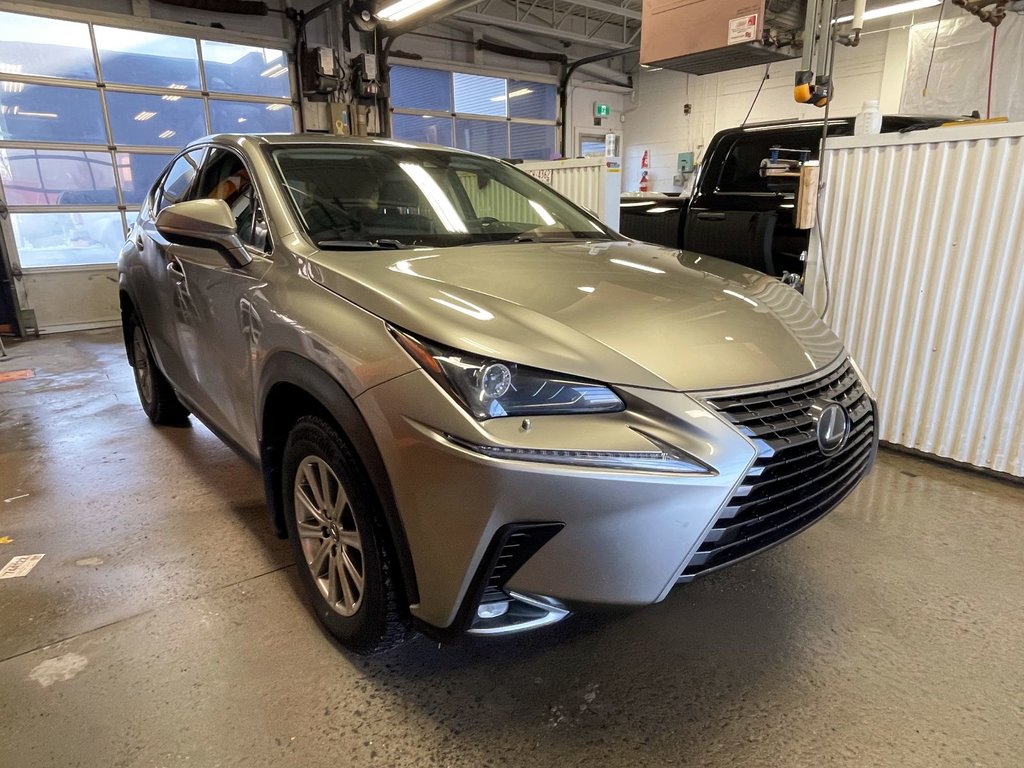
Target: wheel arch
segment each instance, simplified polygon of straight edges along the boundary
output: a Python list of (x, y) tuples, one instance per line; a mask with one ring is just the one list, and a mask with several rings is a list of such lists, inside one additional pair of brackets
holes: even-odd
[[(119, 290), (119, 302), (123, 341), (125, 346), (125, 350), (129, 364), (134, 365), (134, 356), (130, 336), (130, 324), (133, 317), (137, 314), (133, 300), (127, 290), (122, 286)], [(141, 316), (139, 320), (141, 325)]]
[(260, 375), (257, 404), (260, 464), (266, 498), (278, 534), (286, 537), (283, 511), (281, 463), (284, 446), (288, 434), (296, 419), (304, 415), (319, 415), (334, 423), (357, 455), (378, 497), (406, 599), (410, 605), (420, 601), (411, 552), (383, 459), (369, 428), (353, 399), (331, 375), (312, 361), (290, 352), (278, 352), (268, 360)]

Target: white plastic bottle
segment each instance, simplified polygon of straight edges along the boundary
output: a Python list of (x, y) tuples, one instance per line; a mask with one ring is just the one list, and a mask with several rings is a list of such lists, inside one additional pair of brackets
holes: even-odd
[(868, 100), (863, 103), (862, 110), (856, 117), (854, 129), (854, 135), (870, 135), (879, 134), (881, 130), (882, 116), (879, 109), (879, 102), (876, 100)]

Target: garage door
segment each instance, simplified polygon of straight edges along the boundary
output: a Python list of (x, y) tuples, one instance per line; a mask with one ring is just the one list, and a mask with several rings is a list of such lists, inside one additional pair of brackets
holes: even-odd
[(181, 35), (95, 23), (0, 11), (0, 198), (9, 212), (0, 222), (22, 296), (35, 309), (40, 328), (50, 330), (97, 325), (116, 320), (118, 314), (114, 267), (121, 244), (146, 191), (177, 148), (206, 133), (227, 132), (294, 131), (292, 84), (283, 40), (277, 45), (217, 39)]

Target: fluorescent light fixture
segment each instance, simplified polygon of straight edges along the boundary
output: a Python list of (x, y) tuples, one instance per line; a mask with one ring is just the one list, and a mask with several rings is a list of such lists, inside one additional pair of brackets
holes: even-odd
[(58, 117), (58, 113), (46, 112), (37, 112), (21, 110), (17, 112), (18, 115), (24, 117), (32, 117), (39, 118), (54, 119)]
[(448, 231), (454, 233), (468, 233), (468, 229), (447, 197), (437, 183), (423, 167), (409, 162), (404, 162), (399, 165), (405, 173), (410, 177), (427, 199), (432, 208)]
[(24, 89), (24, 84), (19, 82), (7, 81), (2, 82), (2, 91), (10, 93), (21, 93)]
[[(865, 21), (921, 10), (940, 5), (944, 0), (909, 0), (909, 1), (872, 9), (865, 12), (864, 17)], [(852, 21), (854, 17), (850, 14), (836, 19), (835, 23), (840, 24)]]
[(657, 268), (651, 267), (626, 260), (613, 258), (609, 260), (611, 263), (647, 272), (658, 274), (665, 274), (665, 271)]
[(592, 286), (579, 286), (578, 289), (579, 291), (587, 293), (595, 293), (596, 288)]
[(183, 90), (188, 89), (188, 85), (184, 84), (172, 83), (167, 87), (170, 89), (179, 90)]
[(390, 22), (396, 22), (422, 11), (439, 3), (441, 0), (398, 0), (398, 2), (391, 3), (380, 10), (376, 13), (379, 19)]
[(508, 98), (514, 98), (526, 95), (533, 93), (533, 90), (529, 88), (522, 88), (511, 92), (508, 94)]
[(640, 67), (647, 70), (651, 72), (660, 71), (664, 68), (661, 67), (653, 67), (649, 65), (645, 64), (641, 64)]
[(176, 133), (175, 131), (168, 129), (159, 134), (159, 138), (163, 139), (167, 139), (173, 137)]
[(528, 203), (540, 217), (545, 225), (551, 226), (556, 225), (556, 221), (544, 207), (535, 201), (529, 199)]
[(174, 102), (180, 100), (181, 98), (180, 96), (172, 95), (165, 95), (161, 97), (161, 99), (170, 102)]
[(247, 118), (243, 117), (239, 117), (237, 121), (239, 124), (247, 122)]
[(158, 113), (154, 111), (141, 111), (135, 115), (133, 119), (140, 122), (149, 120)]
[(277, 111), (288, 108), (289, 105), (283, 104), (271, 104), (266, 106), (266, 110), (271, 111)]
[(13, 74), (21, 74), (23, 71), (23, 65), (14, 63), (0, 62), (0, 73)]

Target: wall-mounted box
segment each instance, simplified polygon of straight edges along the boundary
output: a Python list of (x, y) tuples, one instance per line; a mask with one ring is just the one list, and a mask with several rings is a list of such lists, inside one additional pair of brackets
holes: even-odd
[(805, 4), (789, 5), (784, 13), (766, 13), (766, 0), (645, 0), (642, 14), (641, 63), (696, 74), (705, 74), (795, 58), (801, 54), (800, 46), (784, 44), (794, 39), (803, 26)]

